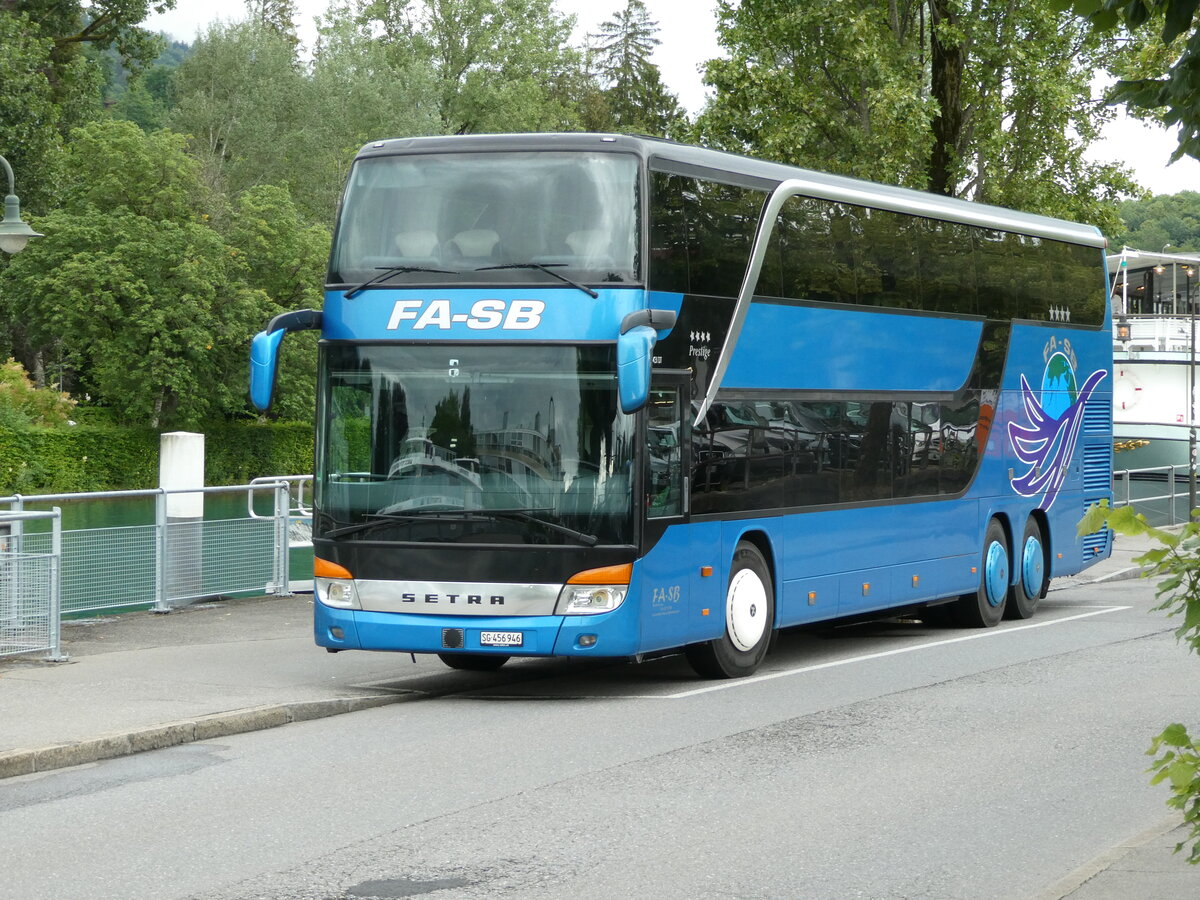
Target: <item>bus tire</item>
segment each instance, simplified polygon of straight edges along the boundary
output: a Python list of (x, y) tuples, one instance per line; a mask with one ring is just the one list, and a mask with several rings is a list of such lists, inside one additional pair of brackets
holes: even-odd
[(774, 589), (770, 570), (758, 548), (750, 542), (740, 541), (735, 549), (724, 606), (725, 628), (721, 636), (711, 641), (687, 646), (684, 652), (693, 669), (701, 676), (711, 678), (731, 678), (748, 676), (755, 672), (765, 656), (772, 637), (774, 618)]
[(438, 656), (444, 664), (451, 668), (459, 670), (482, 672), (496, 671), (509, 661), (510, 656), (504, 655), (463, 653), (439, 653)]
[(1026, 523), (1021, 540), (1014, 555), (1014, 563), (1017, 567), (1017, 581), (1010, 588), (1004, 616), (1011, 619), (1026, 619), (1032, 617), (1046, 591), (1048, 579), (1045, 539), (1039, 522), (1032, 515)]
[(964, 595), (954, 604), (954, 614), (956, 622), (960, 627), (993, 627), (1003, 619), (1008, 594), (1010, 573), (1010, 557), (1004, 528), (997, 519), (991, 519), (985, 533), (979, 576), (979, 585), (975, 592)]

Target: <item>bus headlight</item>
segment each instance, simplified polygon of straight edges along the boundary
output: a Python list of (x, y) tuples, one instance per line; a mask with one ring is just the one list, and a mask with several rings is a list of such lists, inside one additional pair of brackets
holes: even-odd
[(314, 589), (318, 600), (327, 606), (346, 609), (361, 609), (354, 581), (350, 579), (316, 577), (314, 581)]
[(589, 615), (609, 612), (618, 608), (627, 596), (632, 573), (632, 564), (623, 564), (578, 572), (569, 579), (560, 593), (556, 609), (558, 615)]
[(587, 615), (608, 612), (618, 608), (627, 596), (628, 585), (575, 585), (567, 584), (560, 594), (557, 609), (558, 614), (567, 615)]

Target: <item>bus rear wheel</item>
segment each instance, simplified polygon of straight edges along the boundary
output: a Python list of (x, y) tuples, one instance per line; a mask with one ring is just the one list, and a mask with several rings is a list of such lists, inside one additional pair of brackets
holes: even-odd
[(502, 667), (511, 657), (504, 655), (463, 653), (451, 654), (437, 654), (442, 662), (449, 667), (458, 670), (482, 672), (495, 671)]
[(1010, 575), (1010, 559), (1005, 531), (998, 519), (991, 519), (986, 529), (979, 575), (979, 586), (975, 592), (964, 595), (953, 604), (955, 622), (961, 627), (992, 627), (998, 624), (1003, 617), (1008, 596)]
[(1014, 619), (1026, 619), (1033, 616), (1041, 598), (1045, 596), (1048, 580), (1048, 571), (1045, 541), (1042, 529), (1038, 521), (1031, 516), (1026, 523), (1023, 535), (1015, 554), (1014, 564), (1018, 567), (1018, 579), (1010, 588), (1004, 616)]
[(711, 678), (728, 678), (749, 676), (755, 672), (765, 656), (773, 634), (774, 612), (774, 593), (771, 573), (761, 553), (755, 545), (747, 541), (740, 541), (734, 553), (725, 601), (725, 630), (720, 637), (711, 641), (686, 647), (685, 654), (693, 669), (701, 676)]

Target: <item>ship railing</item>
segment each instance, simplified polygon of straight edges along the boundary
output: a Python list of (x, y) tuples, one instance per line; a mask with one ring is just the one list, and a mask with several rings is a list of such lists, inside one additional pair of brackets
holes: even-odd
[(1186, 352), (1191, 344), (1191, 320), (1186, 316), (1166, 314), (1162, 315), (1134, 314), (1124, 317), (1130, 327), (1130, 338), (1126, 341), (1115, 341), (1114, 346), (1121, 349), (1146, 351), (1175, 352)]
[[(1152, 524), (1158, 526), (1172, 526), (1188, 520), (1188, 501), (1192, 491), (1189, 467), (1185, 465), (1168, 465), (1135, 469), (1113, 470), (1113, 485), (1114, 507), (1136, 505)], [(1163, 492), (1159, 492), (1159, 485), (1163, 485)]]

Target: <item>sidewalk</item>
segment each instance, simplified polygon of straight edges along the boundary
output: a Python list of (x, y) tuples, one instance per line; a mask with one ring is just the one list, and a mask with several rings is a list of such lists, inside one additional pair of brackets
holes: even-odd
[[(404, 654), (364, 653), (326, 654), (313, 645), (311, 595), (211, 601), (166, 614), (143, 612), (63, 623), (63, 648), (70, 658), (68, 663), (46, 663), (35, 658), (0, 661), (0, 779), (369, 708), (418, 697), (425, 676), (443, 677), (448, 670), (434, 657), (417, 657), (416, 665)], [(1151, 900), (1200, 895), (1200, 870), (1170, 852), (1187, 834), (1178, 817), (1103, 854), (1049, 888), (1036, 900), (1125, 900), (1130, 896)], [(1119, 537), (1113, 555), (1082, 574), (1052, 582), (1050, 590), (1139, 576), (1133, 558), (1151, 547), (1150, 540)]]
[(213, 601), (162, 614), (149, 611), (63, 622), (63, 651), (70, 656), (68, 663), (47, 663), (33, 656), (0, 662), (0, 778), (69, 766), (147, 750), (333, 715), (407, 699), (412, 694), (376, 686), (415, 673), (445, 671), (437, 658), (425, 658), (415, 667), (407, 655), (362, 653), (325, 654), (312, 643), (312, 595)]

